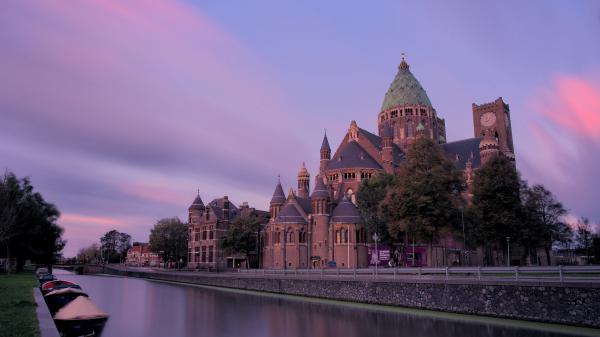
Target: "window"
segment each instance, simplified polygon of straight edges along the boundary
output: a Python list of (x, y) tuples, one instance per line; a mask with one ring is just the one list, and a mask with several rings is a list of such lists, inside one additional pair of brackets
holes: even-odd
[(200, 247), (195, 247), (194, 254), (194, 260), (192, 261), (196, 262), (199, 262), (200, 254)]
[(340, 230), (338, 230), (335, 232), (336, 236), (335, 242), (339, 244), (340, 242), (341, 244), (341, 235)]
[(410, 116), (408, 115), (412, 116), (413, 112), (412, 108), (409, 108), (405, 109), (406, 116)]
[(395, 118), (398, 117), (398, 112), (399, 111), (395, 110), (391, 112), (391, 118)]
[(200, 233), (198, 230), (196, 231), (194, 237), (195, 235), (195, 241), (200, 241)]
[(306, 243), (306, 233), (304, 229), (305, 228), (302, 228), (299, 233), (299, 243)]
[(201, 251), (202, 253), (201, 258), (201, 262), (206, 262), (206, 246), (202, 246)]
[(204, 226), (202, 232), (202, 240), (206, 240), (207, 236), (207, 230), (206, 226)]
[(209, 246), (208, 249), (208, 263), (213, 262), (213, 248), (214, 248), (213, 246)]
[(214, 228), (212, 225), (209, 229), (209, 239), (212, 240), (214, 239)]
[(406, 130), (407, 137), (414, 137), (414, 132), (413, 125), (411, 120), (408, 120), (406, 127), (407, 131)]
[(286, 233), (286, 243), (294, 243), (294, 236), (293, 231), (290, 227)]
[(341, 229), (341, 237), (342, 243), (348, 243), (348, 231), (345, 229)]
[(279, 230), (278, 229), (276, 233), (275, 231), (274, 243), (279, 244), (280, 242), (281, 237), (280, 234)]
[(421, 116), (427, 116), (427, 113), (425, 109), (420, 109)]

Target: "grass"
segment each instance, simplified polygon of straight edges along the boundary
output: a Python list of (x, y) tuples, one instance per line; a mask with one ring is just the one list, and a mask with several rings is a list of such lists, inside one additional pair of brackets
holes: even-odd
[(33, 295), (33, 288), (37, 286), (37, 282), (32, 271), (24, 271), (20, 273), (8, 275), (4, 274), (0, 276), (0, 337), (39, 337), (40, 333), (36, 313), (36, 304)]

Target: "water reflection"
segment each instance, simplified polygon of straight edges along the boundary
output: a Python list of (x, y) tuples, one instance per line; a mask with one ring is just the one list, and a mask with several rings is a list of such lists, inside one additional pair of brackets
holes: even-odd
[(138, 337), (242, 336), (247, 337), (270, 336), (276, 337), (287, 336), (291, 337), (300, 336), (328, 337), (335, 336), (351, 337), (374, 336), (401, 336), (414, 337), (459, 336), (463, 337), (502, 336), (558, 337), (567, 335), (556, 333), (478, 323), (379, 311), (325, 303), (316, 303), (282, 298), (243, 294), (196, 287), (168, 284), (137, 279), (96, 276), (62, 275), (60, 277), (80, 284), (98, 306), (111, 314), (103, 334), (104, 337), (123, 336)]

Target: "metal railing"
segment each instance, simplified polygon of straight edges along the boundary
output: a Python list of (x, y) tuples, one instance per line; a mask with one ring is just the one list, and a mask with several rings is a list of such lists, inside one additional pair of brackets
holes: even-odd
[(600, 265), (590, 265), (588, 266), (553, 266), (541, 267), (537, 266), (521, 267), (449, 267), (431, 268), (427, 267), (391, 268), (374, 268), (352, 269), (347, 268), (329, 269), (239, 269), (237, 272), (257, 276), (294, 277), (362, 279), (367, 278), (386, 280), (404, 280), (409, 279), (466, 280), (529, 281), (586, 282), (600, 282)]

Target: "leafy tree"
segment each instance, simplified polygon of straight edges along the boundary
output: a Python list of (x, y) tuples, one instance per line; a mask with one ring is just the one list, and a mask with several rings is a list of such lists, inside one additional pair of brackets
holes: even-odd
[[(252, 252), (257, 251), (258, 235), (261, 224), (262, 224), (269, 220), (265, 217), (254, 214), (252, 214), (245, 216), (240, 216), (230, 224), (228, 229), (224, 236), (221, 239), (222, 248), (229, 254), (240, 254), (245, 256), (248, 262), (248, 255)], [(247, 263), (247, 268), (249, 263)]]
[(361, 213), (365, 221), (366, 230), (369, 234), (378, 233), (381, 243), (385, 245), (392, 245), (392, 240), (385, 222), (379, 213), (379, 206), (386, 196), (388, 189), (396, 183), (396, 176), (389, 174), (381, 173), (373, 177), (362, 181), (356, 195), (357, 199), (357, 206)]
[(492, 249), (506, 248), (506, 238), (509, 237), (516, 241), (521, 231), (522, 216), (520, 192), (520, 180), (514, 165), (504, 155), (496, 155), (480, 168), (474, 178), (472, 203), (470, 214), (475, 218), (471, 220), (475, 225), (471, 230), (478, 244), (483, 245), (486, 264), (492, 264)]
[(586, 263), (590, 264), (590, 251), (592, 244), (593, 235), (591, 227), (589, 223), (589, 219), (585, 218), (586, 217), (581, 217), (577, 223), (576, 233), (577, 243), (579, 244), (579, 248), (585, 252), (586, 258)]
[(81, 248), (78, 252), (76, 257), (76, 261), (80, 263), (96, 263), (101, 260), (100, 252), (100, 248), (98, 244), (97, 243), (93, 243), (93, 244), (87, 247)]
[(131, 246), (131, 237), (129, 234), (120, 232), (116, 230), (111, 230), (103, 235), (100, 239), (101, 247), (101, 255), (104, 260), (109, 263), (117, 263), (123, 261), (127, 252)]
[(543, 246), (545, 250), (548, 265), (551, 263), (550, 258), (550, 250), (553, 243), (567, 243), (572, 236), (572, 231), (568, 225), (563, 221), (566, 211), (562, 204), (556, 200), (551, 192), (541, 185), (536, 185), (529, 187), (523, 182), (522, 195), (521, 195), (523, 206), (525, 226), (521, 230), (520, 240), (528, 251), (536, 247)]
[(150, 250), (161, 255), (162, 261), (174, 261), (187, 260), (188, 230), (187, 224), (182, 223), (180, 219), (176, 217), (171, 218), (165, 218), (158, 220), (152, 229), (150, 235), (149, 244), (150, 242)]
[(437, 144), (427, 138), (418, 138), (408, 152), (405, 164), (399, 170), (397, 183), (389, 189), (385, 198), (381, 203), (379, 211), (380, 217), (387, 222), (390, 234), (397, 240), (403, 239), (407, 244), (409, 240), (408, 236), (418, 236), (429, 243), (430, 250), (439, 239), (439, 234), (443, 231), (451, 231), (455, 228), (451, 225), (457, 223), (458, 208), (461, 203), (460, 193), (464, 187), (462, 176), (455, 167), (454, 163), (445, 156)]
[(60, 213), (55, 206), (45, 201), (40, 193), (35, 192), (28, 178), (18, 179), (12, 172), (5, 172), (0, 181), (0, 243), (4, 248), (0, 255), (4, 255), (7, 259), (16, 258), (18, 270), (22, 269), (25, 260), (30, 258), (33, 263), (52, 264), (60, 257), (60, 253), (66, 243), (61, 238), (63, 230), (56, 223)]

